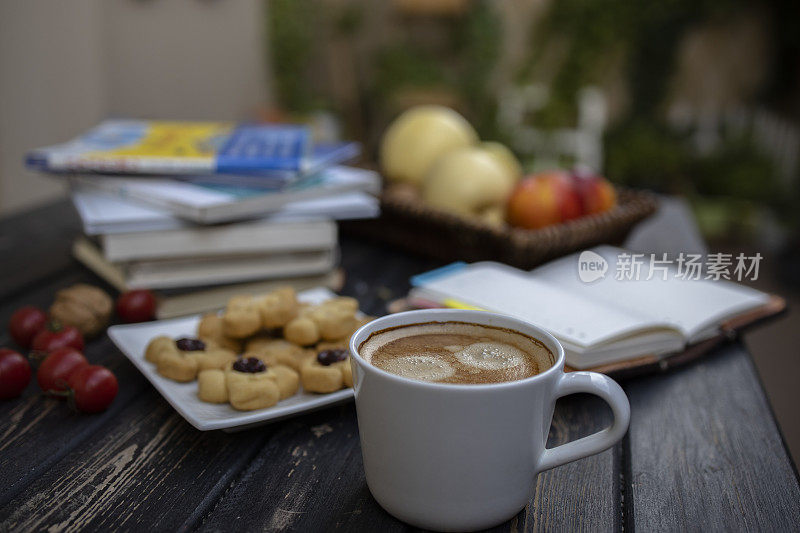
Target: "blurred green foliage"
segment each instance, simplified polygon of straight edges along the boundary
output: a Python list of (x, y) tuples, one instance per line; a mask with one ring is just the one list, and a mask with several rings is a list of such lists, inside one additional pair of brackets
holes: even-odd
[[(571, 127), (576, 123), (578, 91), (588, 84), (602, 84), (610, 58), (622, 57), (630, 103), (625, 114), (607, 133), (605, 139), (606, 160), (604, 172), (611, 180), (624, 185), (686, 195), (695, 199), (695, 205), (702, 206), (707, 220), (739, 222), (758, 205), (771, 209), (789, 226), (797, 226), (796, 206), (798, 191), (785, 189), (778, 181), (776, 170), (768, 157), (756, 147), (748, 131), (736, 136), (722, 130), (720, 146), (707, 154), (695, 150), (687, 134), (673, 130), (664, 121), (664, 111), (680, 40), (688, 30), (703, 23), (727, 16), (743, 8), (763, 4), (749, 0), (564, 0), (552, 3), (544, 19), (536, 25), (531, 55), (526, 67), (519, 74), (519, 82), (532, 79), (548, 43), (558, 39), (567, 43), (568, 52), (549, 86), (551, 97), (546, 106), (535, 114), (534, 121), (539, 128)], [(708, 215), (727, 210), (727, 216)], [(699, 198), (718, 198), (705, 203)]]
[(678, 40), (691, 26), (754, 2), (750, 0), (600, 0), (560, 0), (552, 3), (544, 19), (535, 25), (531, 57), (518, 76), (522, 80), (529, 78), (548, 43), (557, 40), (566, 40), (569, 48), (564, 63), (558, 71), (550, 86), (552, 96), (550, 104), (555, 110), (543, 109), (543, 127), (574, 123), (577, 92), (585, 85), (601, 82), (609, 61), (620, 53), (626, 57), (627, 81), (632, 93), (631, 116), (636, 117), (653, 117), (663, 103), (670, 76), (673, 72)]
[(442, 18), (436, 21), (441, 31), (446, 37), (444, 45), (430, 46), (416, 40), (413, 31), (406, 32), (401, 40), (378, 50), (374, 58), (375, 75), (373, 96), (379, 100), (374, 105), (388, 105), (394, 95), (406, 88), (432, 88), (451, 92), (464, 106), (466, 114), (481, 135), (486, 138), (497, 138), (496, 99), (489, 85), (491, 74), (498, 61), (502, 39), (502, 26), (498, 15), (489, 0), (480, 0), (472, 3), (469, 10), (462, 16)]
[[(405, 89), (431, 88), (449, 91), (460, 101), (477, 129), (487, 138), (497, 138), (496, 113), (496, 99), (489, 86), (492, 70), (497, 63), (502, 39), (502, 25), (489, 0), (479, 0), (472, 3), (469, 10), (461, 16), (443, 17), (434, 22), (445, 37), (443, 45), (431, 46), (423, 40), (417, 40), (415, 31), (401, 32), (399, 39), (371, 51), (363, 88), (369, 96), (364, 117), (382, 115), (375, 110), (390, 108), (394, 97)], [(331, 109), (330, 101), (324, 87), (315, 87), (314, 78), (309, 69), (315, 57), (315, 47), (324, 46), (319, 36), (328, 26), (335, 35), (356, 40), (364, 24), (364, 10), (369, 8), (369, 3), (349, 2), (338, 4), (317, 0), (271, 0), (268, 4), (268, 44), (278, 98), (282, 107), (291, 112), (301, 114), (321, 108)], [(410, 28), (419, 22), (412, 18), (399, 20)], [(365, 124), (362, 130), (370, 130)]]
[(399, 90), (410, 87), (427, 87), (440, 86), (446, 84), (446, 75), (438, 61), (423, 49), (412, 43), (407, 44), (387, 46), (377, 52), (375, 58), (375, 76), (373, 87), (375, 96), (384, 100), (388, 99)]
[(625, 126), (612, 130), (606, 137), (606, 175), (617, 183), (628, 186), (642, 187), (671, 192), (678, 192), (687, 190), (689, 150), (685, 140), (671, 134), (651, 121), (639, 120), (628, 122)]
[(284, 107), (294, 112), (309, 112), (320, 104), (320, 99), (314, 92), (306, 71), (313, 54), (314, 8), (316, 3), (308, 0), (270, 0), (269, 5), (269, 16), (267, 17), (268, 51), (271, 57), (272, 74), (274, 79), (279, 100)]
[(489, 1), (484, 1), (474, 3), (464, 19), (457, 25), (455, 38), (457, 54), (462, 64), (461, 71), (454, 85), (458, 90), (463, 100), (472, 113), (472, 122), (483, 138), (497, 139), (498, 135), (496, 118), (497, 108), (496, 96), (489, 86), (492, 72), (499, 58), (502, 39), (502, 23)]
[[(563, 48), (557, 69), (546, 76), (550, 96), (545, 106), (531, 115), (531, 123), (542, 129), (569, 127), (576, 125), (578, 93), (584, 86), (608, 82), (609, 71), (622, 72), (629, 97), (624, 115), (615, 122), (605, 136), (605, 174), (616, 183), (691, 196), (731, 199), (720, 203), (736, 209), (755, 203), (774, 209), (788, 224), (797, 225), (798, 190), (787, 191), (778, 181), (772, 163), (753, 144), (751, 135), (721, 132), (722, 143), (709, 153), (695, 151), (688, 133), (673, 130), (664, 120), (667, 94), (674, 72), (679, 42), (688, 30), (753, 6), (768, 5), (776, 29), (784, 28), (775, 39), (780, 52), (790, 59), (800, 55), (800, 33), (792, 33), (798, 26), (797, 5), (779, 0), (560, 0), (548, 4), (547, 12), (533, 29), (529, 55), (514, 80), (522, 84), (535, 81), (554, 44)], [(503, 132), (498, 130), (496, 88), (491, 85), (493, 70), (499, 59), (503, 37), (501, 18), (490, 0), (475, 0), (462, 15), (429, 19), (399, 16), (394, 22), (403, 26), (392, 41), (368, 53), (361, 82), (364, 121), (372, 121), (394, 110), (395, 99), (407, 89), (430, 89), (449, 92), (460, 103), (483, 138), (504, 141)], [(320, 43), (319, 27), (327, 26), (329, 34), (356, 40), (364, 28), (366, 2), (329, 3), (322, 0), (271, 0), (268, 5), (268, 29), (273, 71), (280, 103), (289, 111), (302, 113), (330, 106), (324, 87), (316, 87), (309, 71)], [(776, 83), (791, 84), (785, 72), (778, 72), (764, 91), (777, 95)], [(429, 43), (431, 27), (441, 36)], [(367, 123), (360, 131), (371, 131)]]

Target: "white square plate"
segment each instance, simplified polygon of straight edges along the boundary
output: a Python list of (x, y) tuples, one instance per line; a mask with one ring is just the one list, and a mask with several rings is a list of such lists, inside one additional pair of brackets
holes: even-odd
[[(285, 418), (347, 401), (353, 398), (353, 390), (349, 387), (333, 393), (323, 394), (306, 393), (302, 388), (297, 394), (279, 402), (276, 406), (254, 411), (237, 411), (227, 404), (210, 404), (197, 399), (197, 382), (179, 383), (164, 377), (157, 373), (154, 365), (144, 359), (146, 345), (156, 336), (165, 335), (173, 338), (195, 337), (201, 314), (182, 318), (127, 325), (115, 325), (108, 329), (109, 337), (123, 353), (156, 388), (162, 395), (190, 424), (202, 431), (218, 429), (235, 431)], [(298, 300), (315, 304), (336, 296), (324, 287), (304, 291), (298, 294)]]

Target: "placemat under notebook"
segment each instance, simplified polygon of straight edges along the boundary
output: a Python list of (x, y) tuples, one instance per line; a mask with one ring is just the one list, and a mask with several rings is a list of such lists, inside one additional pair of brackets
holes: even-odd
[(655, 196), (646, 192), (618, 188), (618, 205), (607, 212), (593, 215), (535, 230), (491, 226), (476, 220), (471, 220), (431, 208), (405, 191), (389, 188), (381, 196), (381, 218), (365, 221), (348, 221), (340, 224), (344, 231), (390, 244), (406, 250), (446, 260), (461, 260), (471, 262), (485, 260), (499, 261), (522, 269), (528, 269), (554, 258), (603, 243), (614, 244), (622, 242), (635, 225), (656, 211), (657, 203)]

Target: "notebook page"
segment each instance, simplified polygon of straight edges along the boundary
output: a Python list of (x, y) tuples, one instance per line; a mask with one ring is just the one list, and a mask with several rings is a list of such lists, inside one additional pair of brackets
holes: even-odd
[(636, 315), (645, 316), (657, 321), (671, 324), (681, 332), (687, 340), (693, 340), (705, 330), (739, 313), (765, 304), (769, 298), (767, 294), (728, 281), (686, 280), (675, 277), (676, 269), (670, 266), (665, 280), (659, 270), (654, 271), (652, 279), (648, 279), (650, 269), (649, 255), (645, 255), (638, 280), (616, 280), (618, 254), (630, 252), (610, 246), (601, 246), (591, 249), (609, 262), (605, 277), (589, 283), (581, 281), (578, 274), (578, 253), (551, 262), (532, 271), (530, 276), (540, 282), (556, 285), (568, 292), (582, 295), (606, 306), (625, 310)]
[(586, 347), (629, 334), (637, 330), (665, 326), (649, 318), (619, 307), (610, 307), (599, 301), (585, 298), (575, 291), (567, 290), (554, 284), (532, 279), (528, 273), (496, 263), (476, 263), (456, 271), (427, 281), (420, 286), (425, 291), (491, 311), (510, 315), (543, 327), (557, 337), (577, 346)]

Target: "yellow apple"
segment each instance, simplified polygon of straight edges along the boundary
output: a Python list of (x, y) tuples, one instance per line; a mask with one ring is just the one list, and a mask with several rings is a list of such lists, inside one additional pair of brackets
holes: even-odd
[(488, 212), (496, 213), (498, 209), (503, 210), (510, 193), (514, 186), (505, 167), (487, 150), (477, 147), (467, 147), (454, 150), (442, 156), (432, 167), (422, 184), (422, 198), (428, 205), (445, 211), (468, 216), (482, 216)]
[(519, 161), (510, 149), (503, 144), (493, 141), (487, 141), (479, 144), (479, 147), (489, 152), (506, 170), (507, 175), (511, 181), (512, 188), (522, 178), (523, 172), (522, 166)]
[(439, 157), (455, 149), (476, 144), (478, 140), (478, 135), (468, 121), (455, 111), (444, 106), (426, 105), (412, 108), (404, 112), (391, 123), (381, 140), (380, 153), (381, 166), (385, 176), (390, 180), (418, 185)]

